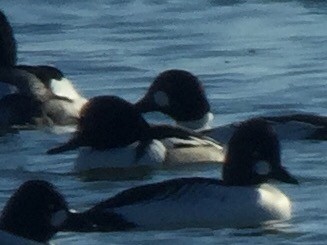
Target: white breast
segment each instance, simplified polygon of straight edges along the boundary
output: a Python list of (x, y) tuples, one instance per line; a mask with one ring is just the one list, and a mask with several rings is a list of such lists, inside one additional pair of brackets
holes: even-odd
[(165, 158), (166, 153), (166, 149), (160, 141), (154, 140), (153, 141), (146, 150), (146, 152), (143, 157), (136, 162), (135, 161), (136, 148), (137, 144), (133, 144), (123, 148), (117, 148), (105, 151), (101, 151), (93, 150), (87, 147), (80, 149), (77, 159), (75, 161), (74, 168), (76, 172), (81, 172), (96, 169), (124, 168), (126, 168), (141, 166), (154, 166), (161, 165)]
[(169, 196), (163, 194), (152, 200), (137, 204), (114, 209), (115, 212), (122, 215), (125, 219), (138, 225), (140, 229), (173, 229), (203, 227), (213, 228), (232, 227), (242, 227), (257, 226), (268, 221), (277, 220), (288, 220), (291, 216), (291, 204), (288, 198), (284, 194), (274, 187), (267, 185), (263, 185), (258, 188), (252, 187), (229, 187), (218, 185), (195, 184), (190, 187), (183, 187), (179, 192)]

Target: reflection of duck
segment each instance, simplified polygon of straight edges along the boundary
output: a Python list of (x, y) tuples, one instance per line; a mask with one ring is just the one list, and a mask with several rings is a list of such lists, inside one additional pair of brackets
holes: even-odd
[[(74, 136), (67, 143), (48, 151), (48, 153), (53, 154), (82, 147), (75, 163), (75, 168), (78, 172), (96, 169), (145, 166), (150, 165), (177, 165), (187, 163), (212, 162), (216, 163), (221, 161), (223, 157), (222, 148), (211, 140), (204, 137), (196, 132), (178, 127), (163, 125), (149, 125), (131, 103), (114, 96), (101, 96), (93, 98), (82, 108), (77, 130)], [(175, 145), (173, 139), (168, 149), (158, 140), (162, 140), (173, 137), (176, 138), (176, 144)], [(198, 152), (197, 148), (202, 146), (204, 153)]]
[(241, 123), (229, 141), (226, 159), (223, 165), (223, 180), (197, 177), (173, 179), (157, 183), (144, 185), (122, 191), (113, 197), (101, 202), (85, 212), (72, 214), (63, 229), (75, 231), (108, 231), (134, 229), (142, 230), (157, 229), (177, 229), (195, 227), (208, 227), (212, 228), (223, 227), (249, 227), (258, 226), (266, 222), (276, 220), (288, 220), (291, 216), (291, 203), (287, 196), (276, 188), (266, 183), (269, 179), (276, 179), (287, 183), (298, 184), (297, 180), (289, 174), (281, 164), (279, 142), (271, 127), (263, 120), (255, 119)]
[[(148, 90), (144, 97), (135, 104), (138, 109), (142, 112), (159, 111), (171, 117), (180, 125), (193, 129), (202, 129), (207, 127), (213, 117), (210, 111), (210, 107), (206, 95), (198, 78), (189, 72), (181, 70), (167, 70), (158, 75)], [(304, 114), (300, 114), (266, 117), (262, 117), (270, 122), (279, 135), (280, 139), (306, 139), (327, 140), (327, 117), (311, 114)], [(213, 128), (205, 132), (211, 137), (219, 141), (227, 142), (235, 129), (235, 125), (231, 124), (220, 127)]]
[[(24, 114), (35, 115), (43, 120), (34, 120), (34, 122), (44, 122), (47, 124), (56, 124), (63, 125), (75, 123), (79, 115), (79, 111), (82, 106), (87, 100), (79, 95), (70, 81), (64, 77), (61, 71), (53, 67), (47, 66), (16, 65), (16, 43), (11, 26), (3, 12), (0, 11), (0, 81), (9, 85), (16, 87), (17, 93), (13, 96), (10, 94), (6, 96), (4, 101), (0, 99), (0, 107), (7, 107), (6, 116), (2, 115), (3, 121), (14, 121), (14, 124), (30, 123), (33, 119), (28, 117), (26, 121), (16, 113), (17, 109), (16, 103), (21, 108), (29, 98), (30, 102), (26, 104), (25, 110), (30, 112)], [(34, 104), (35, 101), (40, 103)], [(36, 106), (29, 106), (33, 104)]]
[(66, 202), (62, 196), (54, 188), (50, 183), (38, 180), (31, 180), (33, 181), (28, 181), (21, 185), (8, 201), (3, 210), (0, 219), (0, 244), (35, 244), (30, 240), (44, 243), (51, 239), (64, 223), (69, 213)]

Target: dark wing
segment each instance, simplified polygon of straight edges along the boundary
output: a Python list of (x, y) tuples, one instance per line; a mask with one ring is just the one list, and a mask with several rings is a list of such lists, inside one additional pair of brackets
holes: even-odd
[(90, 210), (96, 210), (111, 209), (134, 204), (144, 202), (148, 200), (159, 199), (157, 200), (163, 199), (168, 196), (174, 195), (178, 192), (183, 188), (183, 191), (187, 191), (188, 188), (184, 188), (187, 186), (191, 188), (195, 184), (202, 184), (209, 185), (213, 184), (218, 185), (222, 185), (222, 181), (217, 179), (206, 178), (198, 177), (194, 177), (190, 178), (181, 178), (169, 180), (157, 183), (144, 185), (128, 189), (119, 193), (113, 197), (98, 204)]

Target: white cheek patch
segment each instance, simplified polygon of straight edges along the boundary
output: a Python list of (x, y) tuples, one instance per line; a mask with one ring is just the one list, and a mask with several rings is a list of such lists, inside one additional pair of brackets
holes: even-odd
[(260, 161), (256, 163), (254, 167), (254, 172), (255, 172), (260, 175), (266, 175), (270, 173), (271, 171), (271, 167), (269, 163), (265, 161)]
[(162, 107), (169, 106), (169, 99), (166, 93), (162, 91), (158, 91), (154, 93), (154, 101), (158, 106)]
[(60, 210), (56, 212), (52, 215), (51, 220), (51, 225), (55, 227), (59, 227), (60, 226), (64, 223), (67, 218), (67, 212), (64, 210)]

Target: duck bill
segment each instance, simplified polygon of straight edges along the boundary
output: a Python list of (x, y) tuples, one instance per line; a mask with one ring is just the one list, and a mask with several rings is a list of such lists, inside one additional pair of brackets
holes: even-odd
[(150, 96), (146, 95), (144, 97), (135, 103), (135, 106), (137, 110), (141, 113), (143, 113), (155, 111), (158, 109), (153, 101)]
[(279, 181), (291, 184), (299, 184), (298, 180), (294, 177), (285, 169), (281, 167), (276, 170), (272, 172), (270, 177), (274, 179), (279, 180)]

